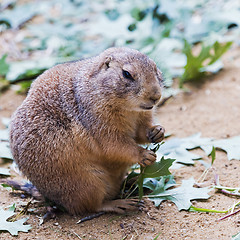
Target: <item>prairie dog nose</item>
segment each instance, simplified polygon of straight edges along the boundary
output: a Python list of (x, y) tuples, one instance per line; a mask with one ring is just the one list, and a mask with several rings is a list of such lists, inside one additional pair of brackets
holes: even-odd
[(161, 91), (155, 88), (156, 89), (153, 89), (149, 98), (153, 103), (154, 104), (160, 100), (161, 96)]
[(150, 97), (151, 102), (154, 104), (161, 98)]

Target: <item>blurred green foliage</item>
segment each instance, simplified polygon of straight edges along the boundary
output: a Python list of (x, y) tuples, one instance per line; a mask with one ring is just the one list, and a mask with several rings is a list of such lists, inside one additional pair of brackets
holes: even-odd
[(9, 87), (9, 82), (5, 79), (7, 72), (8, 74), (9, 68), (9, 64), (6, 62), (7, 54), (4, 54), (0, 59), (0, 92), (4, 90)]
[(6, 63), (7, 54), (5, 54), (1, 57), (0, 62), (0, 75), (2, 76), (6, 76), (7, 72), (8, 74), (9, 69), (9, 65), (10, 64)]
[[(222, 64), (216, 63), (218, 64), (212, 65), (217, 62), (222, 55), (227, 51), (232, 44), (232, 42), (226, 42), (225, 44), (221, 44), (217, 41), (212, 45), (205, 46), (202, 44), (200, 53), (196, 56), (195, 57), (191, 48), (191, 46), (185, 39), (185, 44), (183, 49), (183, 53), (186, 55), (187, 59), (187, 63), (184, 67), (185, 70), (179, 82), (179, 86), (182, 88), (183, 87), (183, 83), (190, 80), (197, 80), (201, 78), (208, 72), (215, 72), (220, 71), (218, 70), (222, 68)], [(204, 64), (205, 61), (208, 61), (205, 65)]]
[[(112, 0), (102, 1), (72, 0), (30, 1), (26, 3), (12, 0), (8, 2), (7, 6), (1, 3), (0, 8), (0, 32), (26, 30), (21, 34), (25, 35), (21, 40), (20, 53), (30, 56), (27, 60), (21, 58), (9, 60), (10, 68), (5, 77), (13, 82), (17, 80), (34, 78), (44, 70), (57, 63), (95, 55), (107, 48), (113, 46), (125, 46), (137, 49), (148, 55), (155, 60), (164, 73), (167, 87), (171, 87), (173, 78), (177, 77), (180, 81), (180, 87), (186, 81), (200, 79), (207, 72), (217, 72), (223, 67), (219, 60), (223, 53), (229, 49), (231, 42), (236, 40), (239, 35), (240, 11), (238, 1), (221, 1), (217, 4), (212, 0), (198, 0), (194, 1), (186, 0)], [(200, 43), (202, 51), (198, 57), (193, 56), (194, 45)], [(11, 51), (7, 56), (11, 59)], [(39, 21), (34, 21), (37, 15)], [(231, 30), (231, 35), (227, 34)]]

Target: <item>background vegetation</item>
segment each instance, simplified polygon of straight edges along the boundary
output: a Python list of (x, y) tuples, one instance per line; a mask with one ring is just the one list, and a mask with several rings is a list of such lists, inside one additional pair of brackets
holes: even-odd
[[(33, 79), (44, 70), (57, 63), (92, 56), (111, 46), (125, 46), (137, 49), (148, 55), (155, 60), (165, 75), (165, 84), (168, 89), (164, 96), (178, 92), (170, 88), (174, 78), (178, 78), (179, 86), (183, 87), (184, 82), (191, 80), (197, 80), (203, 77), (208, 73), (216, 73), (223, 67), (220, 58), (223, 54), (239, 36), (239, 10), (238, 1), (218, 1), (218, 5), (212, 0), (152, 0), (148, 1), (140, 0), (118, 0), (96, 1), (76, 0), (26, 1), (6, 0), (0, 6), (0, 30), (3, 36), (0, 42), (2, 56), (0, 62), (1, 85), (3, 89), (9, 84), (20, 80)], [(30, 83), (22, 83), (23, 90), (28, 87)]]

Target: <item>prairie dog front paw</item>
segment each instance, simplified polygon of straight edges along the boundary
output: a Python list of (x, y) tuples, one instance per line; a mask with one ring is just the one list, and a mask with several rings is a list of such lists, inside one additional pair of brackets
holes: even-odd
[(161, 126), (160, 125), (156, 125), (149, 129), (147, 133), (147, 137), (151, 143), (157, 143), (161, 142), (164, 138), (165, 129)]
[(142, 157), (142, 158), (139, 163), (142, 167), (145, 167), (152, 164), (156, 161), (156, 157), (157, 157), (155, 153), (153, 151), (149, 150), (144, 150)]

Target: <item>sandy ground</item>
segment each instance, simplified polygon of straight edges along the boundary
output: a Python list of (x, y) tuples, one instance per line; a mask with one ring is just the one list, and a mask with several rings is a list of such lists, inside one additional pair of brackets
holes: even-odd
[[(147, 212), (138, 212), (123, 216), (108, 214), (81, 224), (75, 224), (80, 217), (75, 217), (65, 214), (59, 214), (56, 218), (40, 226), (39, 223), (39, 217), (45, 213), (45, 208), (37, 203), (31, 205), (32, 211), (27, 214), (30, 219), (26, 222), (32, 225), (32, 230), (28, 233), (19, 233), (19, 237), (13, 237), (7, 232), (0, 234), (0, 239), (105, 239), (153, 239), (159, 234), (158, 239), (231, 239), (232, 235), (240, 232), (240, 219), (239, 215), (235, 215), (228, 219), (221, 221), (217, 220), (225, 214), (203, 213), (196, 213), (184, 211), (179, 212), (174, 204), (170, 202), (164, 202), (158, 210), (150, 201), (146, 201)], [(234, 47), (224, 56), (225, 69), (218, 74), (210, 77), (200, 84), (188, 85), (191, 93), (179, 94), (176, 98), (172, 99), (160, 109), (157, 118), (166, 129), (167, 132), (173, 134), (178, 137), (185, 137), (201, 131), (203, 137), (225, 138), (240, 135), (240, 55), (240, 48)], [(225, 153), (217, 151), (216, 159), (214, 164), (215, 168), (215, 172), (219, 175), (221, 184), (238, 188), (240, 175), (239, 168), (239, 161), (236, 160), (228, 161)], [(198, 207), (216, 209), (227, 209), (239, 200), (235, 197), (231, 197), (212, 191), (211, 193), (212, 197), (206, 201), (193, 201), (194, 206)], [(16, 95), (13, 90), (9, 90), (0, 96), (0, 117), (9, 117), (16, 108), (23, 100), (24, 96)], [(205, 169), (198, 161), (195, 166), (185, 167), (173, 171), (176, 177), (176, 181), (180, 184), (182, 179), (187, 179), (191, 177), (198, 179)], [(18, 193), (11, 194), (4, 188), (0, 186), (0, 206), (7, 206), (16, 202), (18, 211), (22, 203), (26, 204), (29, 199), (21, 199)], [(205, 180), (209, 181), (213, 181), (213, 172), (210, 172)], [(197, 153), (204, 155), (199, 149)], [(211, 161), (205, 156), (205, 161)], [(13, 171), (12, 176), (17, 176)]]

